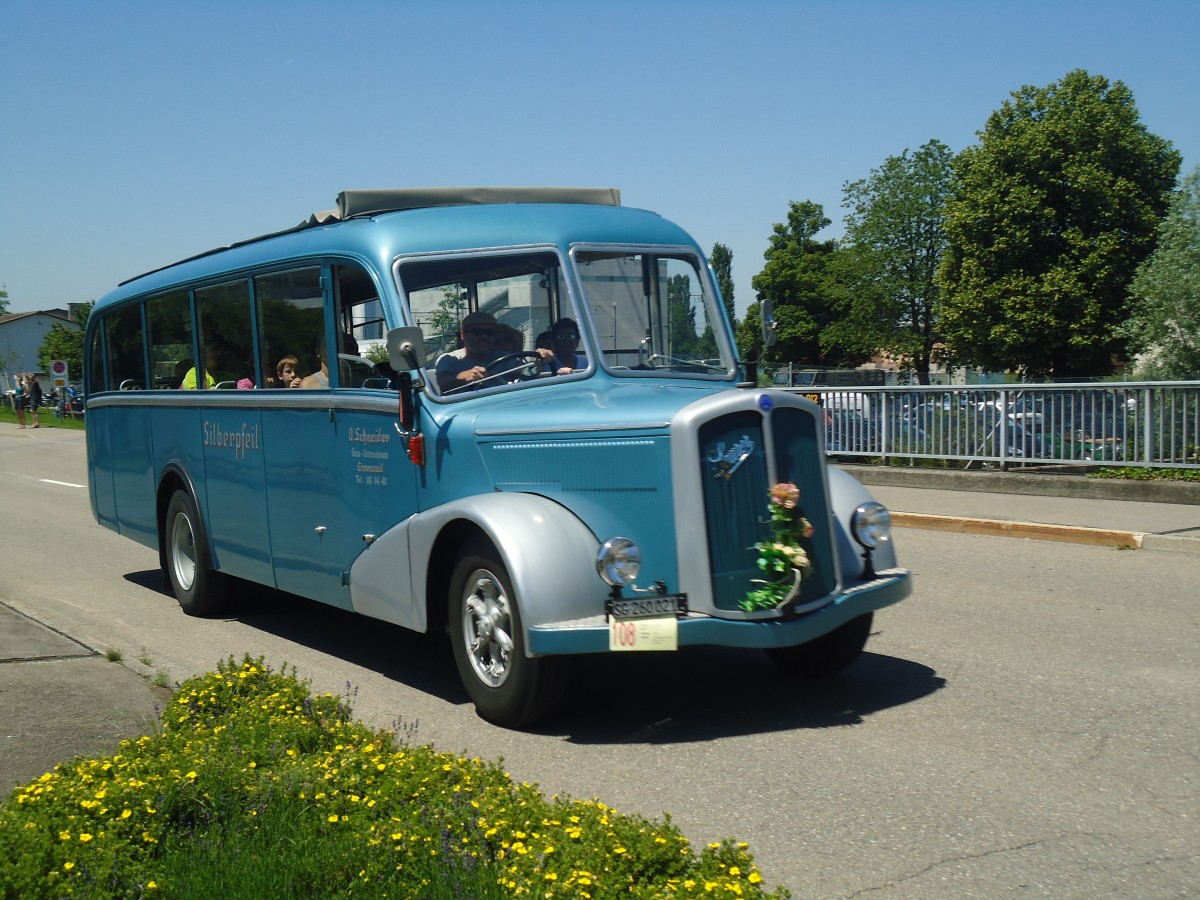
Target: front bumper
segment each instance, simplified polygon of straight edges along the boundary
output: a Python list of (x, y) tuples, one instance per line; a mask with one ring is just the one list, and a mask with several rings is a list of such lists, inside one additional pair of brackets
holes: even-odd
[[(808, 642), (832, 631), (851, 619), (898, 602), (908, 596), (912, 589), (912, 573), (904, 569), (880, 570), (874, 580), (854, 585), (821, 608), (792, 619), (750, 620), (729, 620), (693, 612), (678, 620), (678, 646), (709, 645), (762, 649), (794, 646)], [(597, 653), (609, 652), (610, 630), (606, 618), (602, 615), (572, 621), (551, 623), (530, 628), (527, 637), (530, 654), (536, 656)]]

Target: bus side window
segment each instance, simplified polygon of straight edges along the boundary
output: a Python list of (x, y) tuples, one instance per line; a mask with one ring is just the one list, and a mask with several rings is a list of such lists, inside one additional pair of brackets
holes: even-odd
[(368, 272), (360, 266), (352, 264), (339, 264), (332, 268), (336, 319), (340, 328), (336, 387), (342, 388), (378, 387), (380, 377), (384, 378), (385, 386), (389, 381), (367, 355), (385, 347), (386, 324), (377, 294), (377, 289)]
[(170, 389), (179, 388), (187, 371), (194, 366), (192, 343), (192, 324), (188, 291), (184, 290), (150, 299), (146, 305), (146, 313), (152, 384), (155, 389)]
[[(252, 341), (249, 283), (245, 280), (239, 280), (195, 291), (198, 321), (200, 328), (200, 353), (202, 365), (195, 370), (194, 381), (185, 386), (201, 388), (205, 386), (218, 389), (253, 388), (258, 384)], [(198, 374), (204, 372), (203, 378)]]
[(318, 369), (320, 364), (315, 351), (323, 331), (323, 298), (319, 265), (257, 276), (254, 285), (260, 342), (259, 357), (265, 387), (289, 387), (279, 382), (277, 372), (280, 362), (287, 357), (296, 357), (295, 370), (301, 378)]
[(106, 343), (107, 385), (110, 390), (142, 390), (146, 384), (146, 365), (140, 304), (133, 304), (110, 313), (104, 321)]

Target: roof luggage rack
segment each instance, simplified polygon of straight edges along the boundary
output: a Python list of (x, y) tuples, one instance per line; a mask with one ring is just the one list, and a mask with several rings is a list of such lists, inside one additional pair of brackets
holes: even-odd
[(121, 282), (122, 286), (151, 274), (227, 250), (275, 237), (356, 217), (367, 217), (388, 212), (447, 206), (499, 204), (576, 204), (620, 206), (620, 190), (615, 188), (523, 187), (445, 187), (441, 188), (417, 188), (346, 190), (338, 194), (336, 209), (315, 212), (295, 226), (212, 249), (141, 274)]

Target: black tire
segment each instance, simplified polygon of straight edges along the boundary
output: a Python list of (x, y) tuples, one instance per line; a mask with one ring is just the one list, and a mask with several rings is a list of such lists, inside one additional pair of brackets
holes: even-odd
[(506, 569), (490, 545), (477, 544), (465, 549), (455, 567), (450, 583), (448, 602), (448, 620), (454, 658), (460, 676), (480, 716), (498, 725), (515, 728), (530, 724), (550, 714), (558, 705), (565, 689), (564, 661), (556, 658), (530, 658), (525, 655), (525, 642), (518, 604)]
[(186, 614), (194, 616), (213, 616), (222, 612), (227, 606), (229, 594), (229, 580), (227, 576), (212, 569), (212, 560), (206, 536), (190, 493), (184, 490), (177, 490), (172, 496), (167, 508), (162, 531), (162, 557), (168, 580), (179, 605)]
[(791, 647), (770, 649), (766, 652), (779, 667), (790, 674), (806, 677), (827, 677), (837, 674), (853, 663), (863, 651), (873, 625), (873, 613), (867, 613), (851, 620), (829, 633), (806, 643)]

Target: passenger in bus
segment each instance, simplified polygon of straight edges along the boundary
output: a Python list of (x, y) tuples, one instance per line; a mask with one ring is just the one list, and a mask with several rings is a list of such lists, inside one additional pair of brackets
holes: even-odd
[(494, 348), (498, 354), (506, 355), (523, 350), (523, 338), (519, 330), (511, 326), (499, 323), (496, 327), (496, 335), (494, 341)]
[(285, 388), (301, 388), (302, 379), (298, 374), (299, 360), (294, 355), (288, 355), (280, 359), (276, 366), (277, 375), (274, 386)]
[[(198, 380), (196, 367), (193, 365), (186, 372), (180, 385), (180, 389), (197, 389)], [(210, 389), (215, 387), (216, 381), (212, 374), (208, 372), (206, 366), (205, 379), (205, 386)], [(206, 353), (206, 359), (211, 361), (211, 357)]]
[[(320, 369), (302, 379), (299, 387), (306, 389), (326, 389), (330, 387), (328, 362), (326, 358), (325, 341), (322, 337), (316, 348), (317, 356), (320, 362)], [(357, 342), (350, 334), (342, 333), (339, 339), (340, 353), (358, 356), (358, 347)]]
[[(232, 369), (238, 369), (242, 366), (230, 362), (237, 354), (229, 339), (220, 332), (214, 330), (207, 338), (202, 347), (202, 356), (205, 372), (205, 387), (212, 389), (222, 383), (226, 388), (235, 385), (237, 380), (227, 373)], [(182, 389), (196, 389), (198, 385), (197, 369), (194, 365), (185, 375), (181, 385)]]
[(579, 327), (573, 319), (564, 317), (558, 320), (551, 328), (551, 346), (553, 357), (547, 364), (547, 370), (557, 375), (566, 375), (587, 366), (586, 358), (578, 352), (579, 338)]

